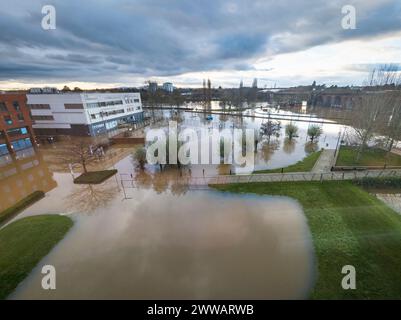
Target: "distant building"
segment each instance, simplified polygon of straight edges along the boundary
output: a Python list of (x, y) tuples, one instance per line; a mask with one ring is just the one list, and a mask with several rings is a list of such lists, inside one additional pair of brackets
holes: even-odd
[(43, 88), (33, 88), (29, 89), (29, 92), (33, 94), (42, 94), (40, 93), (46, 94), (55, 93), (59, 93), (59, 90), (57, 88), (51, 87), (45, 87)]
[(171, 93), (174, 91), (174, 87), (172, 83), (170, 82), (165, 82), (162, 87), (164, 91)]
[(148, 89), (150, 92), (155, 93), (157, 91), (158, 87), (158, 83), (156, 82), (149, 82)]
[(31, 148), (35, 143), (34, 135), (32, 127), (32, 121), (29, 110), (26, 104), (26, 95), (23, 93), (4, 93), (0, 95), (0, 157), (13, 158), (11, 157), (19, 158), (24, 149)]
[(143, 113), (140, 93), (73, 93), (43, 94), (27, 94), (28, 105), (32, 114), (32, 118), (35, 122), (33, 126), (37, 135), (77, 135), (84, 136), (101, 134), (116, 129), (120, 123), (135, 123), (143, 121)]

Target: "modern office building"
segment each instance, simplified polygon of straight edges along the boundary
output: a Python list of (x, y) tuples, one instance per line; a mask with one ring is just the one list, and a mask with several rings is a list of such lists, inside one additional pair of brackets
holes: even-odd
[(148, 87), (149, 92), (154, 93), (158, 90), (158, 83), (156, 82), (149, 82)]
[(170, 82), (165, 82), (162, 87), (164, 91), (171, 93), (174, 91), (174, 87), (172, 83)]
[(35, 143), (34, 135), (32, 127), (33, 123), (31, 117), (30, 112), (26, 104), (26, 97), (25, 93), (0, 93), (0, 158), (6, 157), (10, 158), (14, 157), (18, 158), (18, 154), (24, 149), (32, 147)]
[(36, 135), (69, 135), (92, 136), (104, 133), (116, 129), (120, 123), (137, 123), (143, 121), (143, 112), (140, 93), (56, 93), (54, 94), (27, 94), (28, 105), (32, 114), (32, 118), (35, 122), (33, 126), (35, 130)]

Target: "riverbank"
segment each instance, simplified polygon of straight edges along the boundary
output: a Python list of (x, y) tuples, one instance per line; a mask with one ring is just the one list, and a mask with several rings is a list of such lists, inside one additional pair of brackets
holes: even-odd
[(20, 212), (32, 204), (38, 201), (44, 197), (45, 193), (42, 191), (35, 191), (12, 206), (1, 212), (0, 213), (0, 226), (12, 218)]
[(72, 227), (73, 223), (69, 217), (57, 215), (41, 215), (24, 218), (16, 221), (0, 229), (0, 299), (5, 299), (17, 287), (20, 282), (26, 278), (31, 271), (40, 261), (43, 257), (47, 255), (56, 244), (64, 237), (68, 230)]
[(358, 148), (349, 146), (342, 146), (339, 150), (339, 154), (337, 159), (336, 166), (401, 166), (401, 156), (397, 154), (392, 153), (388, 153), (387, 151), (377, 148), (366, 148), (363, 152), (359, 160), (356, 162), (358, 152)]
[[(310, 296), (313, 299), (368, 299), (401, 298), (401, 279), (399, 275), (401, 268), (401, 217), (382, 202), (359, 187), (349, 182), (328, 181), (323, 183), (317, 182), (290, 182), (235, 184), (212, 186), (219, 190), (240, 193), (250, 193), (287, 196), (297, 199), (303, 207), (312, 234), (317, 260), (318, 275), (317, 282)], [(340, 270), (346, 265), (353, 265), (356, 269), (357, 286), (356, 290), (344, 290), (341, 286), (343, 275)]]
[(319, 158), (322, 152), (323, 151), (318, 151), (312, 153), (296, 163), (287, 167), (275, 169), (254, 171), (253, 173), (255, 174), (272, 173), (278, 173), (297, 172), (307, 172), (311, 171), (314, 166), (316, 162)]

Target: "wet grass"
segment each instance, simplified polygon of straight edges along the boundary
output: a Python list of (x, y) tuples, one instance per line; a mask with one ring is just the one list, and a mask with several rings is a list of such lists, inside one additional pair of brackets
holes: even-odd
[[(283, 168), (283, 172), (285, 173), (292, 172), (307, 172), (311, 171), (316, 162), (319, 158), (321, 154), (322, 151), (318, 151), (310, 154), (300, 161), (293, 165), (288, 166)], [(282, 172), (282, 168), (277, 168), (279, 169), (264, 170), (254, 171), (253, 173), (259, 174), (266, 173), (280, 173)]]
[(388, 166), (401, 166), (401, 156), (392, 153), (388, 153), (384, 150), (376, 148), (369, 148), (365, 149), (359, 161), (356, 161), (357, 157), (358, 149), (357, 147), (343, 146), (340, 149), (337, 161), (335, 166), (384, 166), (385, 164)]
[(12, 218), (17, 214), (32, 204), (43, 198), (45, 195), (43, 191), (36, 191), (19, 201), (14, 205), (1, 212), (0, 213), (0, 225), (4, 224), (6, 222)]
[(78, 177), (74, 179), (74, 183), (77, 184), (99, 184), (103, 182), (118, 172), (118, 171), (114, 169), (115, 170), (107, 170), (97, 171), (87, 172), (82, 174)]
[(73, 224), (72, 220), (69, 217), (56, 215), (41, 215), (24, 218), (16, 221), (0, 229), (0, 299), (5, 299), (8, 295), (12, 293), (19, 283), (26, 278), (31, 271), (39, 262), (43, 257), (47, 255), (54, 246), (62, 239)]
[[(287, 196), (297, 199), (302, 205), (312, 234), (318, 269), (317, 281), (310, 297), (314, 299), (401, 299), (401, 216), (366, 191), (350, 182), (292, 182), (236, 184), (213, 186), (218, 190), (242, 193), (250, 193)], [(342, 290), (341, 281), (344, 276), (341, 271), (344, 265), (353, 265), (356, 269), (356, 290)]]

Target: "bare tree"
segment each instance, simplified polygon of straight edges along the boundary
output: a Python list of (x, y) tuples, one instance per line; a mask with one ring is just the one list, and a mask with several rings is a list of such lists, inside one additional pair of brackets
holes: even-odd
[(372, 71), (367, 82), (360, 95), (354, 103), (354, 107), (352, 111), (352, 125), (355, 131), (355, 135), (359, 142), (359, 146), (357, 154), (356, 161), (359, 161), (366, 147), (376, 133), (386, 131), (389, 121), (389, 110), (392, 110), (397, 100), (392, 88), (397, 80), (397, 67), (393, 65), (386, 65)]
[(80, 164), (82, 167), (84, 172), (87, 173), (87, 166), (92, 163), (96, 162), (98, 160), (100, 155), (99, 152), (89, 139), (85, 138), (74, 138), (70, 143), (66, 144), (60, 152), (59, 156), (61, 161), (67, 164)]
[(271, 136), (273, 135), (277, 137), (280, 135), (281, 127), (281, 123), (278, 121), (273, 121), (269, 119), (268, 121), (261, 124), (260, 133), (262, 136), (266, 136), (268, 140), (268, 143), (270, 143)]

